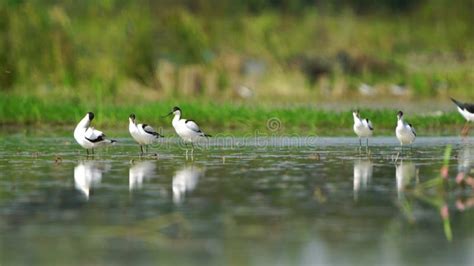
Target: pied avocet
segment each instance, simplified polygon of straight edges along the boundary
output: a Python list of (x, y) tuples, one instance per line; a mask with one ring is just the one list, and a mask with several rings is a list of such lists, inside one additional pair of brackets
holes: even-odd
[(94, 149), (95, 148), (109, 144), (115, 143), (115, 140), (107, 139), (104, 133), (91, 127), (90, 126), (91, 122), (94, 118), (94, 113), (88, 112), (85, 116), (77, 125), (74, 131), (74, 137), (79, 145), (86, 149), (88, 155), (90, 149), (93, 155)]
[(147, 145), (149, 145), (156, 141), (158, 138), (162, 137), (154, 128), (147, 124), (136, 124), (136, 118), (135, 114), (131, 114), (129, 117), (129, 131), (132, 137), (140, 146), (141, 153), (143, 154), (144, 150), (143, 151), (143, 146), (145, 146), (146, 151), (147, 149)]

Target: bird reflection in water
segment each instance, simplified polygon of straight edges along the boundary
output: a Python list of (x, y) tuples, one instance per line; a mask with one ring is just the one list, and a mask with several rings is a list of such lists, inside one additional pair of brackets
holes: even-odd
[(94, 161), (81, 161), (74, 169), (74, 176), (75, 188), (85, 195), (85, 196), (88, 201), (89, 197), (91, 188), (96, 186), (100, 184), (102, 178), (102, 174), (110, 170), (111, 167), (110, 164), (102, 163)]
[(141, 189), (143, 184), (144, 180), (148, 180), (154, 176), (155, 175), (156, 167), (156, 162), (154, 161), (138, 161), (140, 162), (133, 163), (129, 170), (129, 190), (131, 191), (137, 189)]
[(474, 179), (472, 176), (471, 170), (473, 169), (474, 161), (474, 146), (469, 144), (465, 144), (467, 145), (463, 145), (461, 150), (459, 150), (458, 157), (458, 172), (456, 176), (456, 181), (459, 185), (463, 183), (471, 186), (474, 187)]
[(357, 159), (354, 164), (353, 181), (354, 200), (358, 200), (359, 191), (361, 190), (365, 190), (370, 182), (373, 174), (373, 164), (370, 160), (366, 159), (367, 160)]
[(409, 161), (405, 161), (401, 160), (400, 163), (396, 165), (396, 176), (397, 194), (399, 199), (403, 197), (403, 192), (408, 185), (410, 184), (411, 180), (415, 178), (417, 175), (417, 171), (416, 166), (413, 162)]
[(173, 198), (173, 202), (176, 204), (183, 202), (186, 193), (193, 191), (196, 187), (199, 179), (202, 174), (202, 170), (194, 166), (186, 166), (176, 172), (173, 178), (172, 184)]

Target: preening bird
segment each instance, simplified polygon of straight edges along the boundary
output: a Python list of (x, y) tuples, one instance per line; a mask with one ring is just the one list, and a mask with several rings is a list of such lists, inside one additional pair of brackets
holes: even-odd
[(147, 124), (136, 124), (136, 118), (135, 114), (131, 114), (129, 117), (129, 131), (132, 137), (140, 146), (141, 153), (143, 154), (144, 151), (143, 148), (144, 145), (146, 150), (147, 149), (147, 145), (153, 144), (156, 140), (162, 137), (154, 128)]
[(361, 118), (358, 110), (357, 110), (353, 112), (354, 123), (353, 127), (354, 131), (357, 135), (359, 138), (360, 147), (362, 146), (361, 141), (362, 138), (366, 138), (366, 148), (368, 148), (368, 138), (372, 136), (373, 132), (374, 129), (370, 120), (366, 118), (364, 119)]
[(107, 139), (104, 133), (91, 127), (90, 126), (91, 122), (94, 118), (94, 113), (88, 112), (84, 117), (77, 125), (74, 131), (74, 137), (79, 145), (86, 149), (88, 155), (90, 149), (93, 155), (95, 148), (114, 143), (117, 141), (111, 139)]
[(402, 111), (397, 112), (397, 120), (398, 118), (397, 124), (396, 131), (395, 129), (396, 136), (400, 143), (403, 150), (403, 145), (407, 145), (413, 143), (416, 137), (416, 132), (414, 128), (411, 124), (407, 123), (403, 120), (403, 115), (404, 115)]

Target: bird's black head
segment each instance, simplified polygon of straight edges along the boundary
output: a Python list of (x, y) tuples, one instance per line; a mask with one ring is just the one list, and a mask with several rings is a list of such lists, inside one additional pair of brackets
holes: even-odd
[(360, 117), (360, 114), (358, 109), (356, 109), (353, 111), (353, 115), (357, 116), (355, 117)]
[(403, 116), (403, 112), (402, 111), (398, 111), (397, 116), (399, 118), (401, 118)]
[(175, 112), (179, 112), (180, 115), (181, 113), (181, 109), (178, 107), (176, 106), (172, 108), (171, 112), (170, 112), (165, 116), (163, 117), (166, 117), (174, 114), (176, 115), (177, 113)]
[(95, 116), (93, 112), (89, 112), (87, 113), (90, 121), (92, 121), (93, 120)]
[(135, 114), (131, 113), (133, 114), (130, 114), (129, 118), (133, 120), (137, 119), (136, 118)]

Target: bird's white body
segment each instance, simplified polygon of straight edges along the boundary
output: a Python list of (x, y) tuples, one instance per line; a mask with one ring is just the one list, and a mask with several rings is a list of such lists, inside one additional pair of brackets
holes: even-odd
[(405, 145), (412, 144), (416, 138), (416, 134), (414, 128), (408, 124), (403, 121), (403, 119), (399, 119), (397, 123), (397, 126), (395, 132), (396, 132), (396, 136), (399, 141), (401, 145)]
[(105, 138), (104, 133), (91, 127), (90, 126), (91, 121), (89, 118), (89, 114), (86, 115), (77, 125), (74, 131), (74, 137), (78, 144), (86, 149), (93, 149), (104, 145), (113, 143), (114, 141)]
[(132, 137), (138, 144), (143, 145), (149, 145), (154, 143), (160, 136), (152, 127), (146, 124), (135, 124), (135, 123), (130, 117), (129, 120), (129, 131)]
[(467, 109), (463, 109), (458, 106), (457, 107), (457, 108), (459, 112), (466, 120), (470, 122), (474, 121), (474, 113), (470, 113)]
[(176, 172), (175, 176), (173, 177), (172, 186), (173, 196), (173, 200), (175, 203), (179, 203), (183, 200), (186, 193), (194, 190), (197, 185), (199, 178), (202, 173), (200, 169), (195, 168), (193, 166), (189, 167), (186, 167)]
[(411, 124), (406, 123), (403, 119), (403, 112), (399, 111), (397, 115), (398, 120), (397, 122), (397, 126), (395, 130), (396, 136), (402, 146), (405, 145), (412, 144), (414, 141), (416, 137), (416, 132), (414, 128)]
[(354, 131), (359, 138), (367, 138), (372, 136), (373, 134), (373, 127), (371, 121), (367, 119), (361, 119), (358, 115), (358, 114), (354, 112), (353, 115), (354, 120), (354, 124), (353, 127)]
[(179, 110), (174, 112), (174, 117), (172, 121), (172, 125), (174, 128), (176, 132), (183, 140), (187, 142), (191, 142), (191, 143), (196, 141), (200, 138), (205, 137), (207, 136), (201, 131), (199, 127), (195, 122), (191, 120), (181, 119), (181, 111)]

